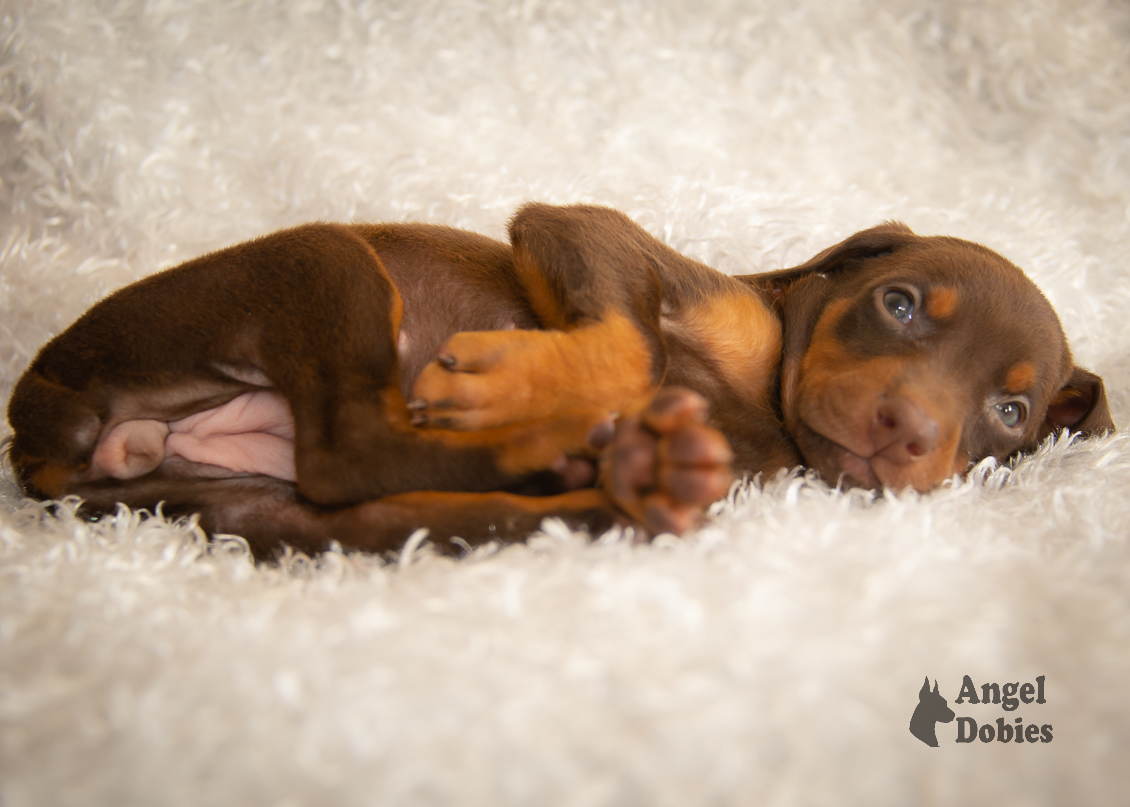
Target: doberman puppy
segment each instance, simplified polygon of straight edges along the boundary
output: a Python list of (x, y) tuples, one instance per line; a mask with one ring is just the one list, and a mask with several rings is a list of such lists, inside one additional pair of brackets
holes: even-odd
[(11, 462), (26, 493), (41, 498), (82, 496), (90, 513), (107, 511), (117, 503), (199, 515), (207, 532), (243, 534), (258, 557), (269, 557), (285, 543), (313, 553), (332, 542), (374, 551), (396, 548), (417, 527), (472, 543), (522, 539), (548, 515), (594, 530), (627, 523), (650, 533), (687, 530), (731, 482), (731, 469), (757, 473), (806, 463), (831, 483), (928, 491), (983, 457), (1007, 458), (1065, 427), (1088, 436), (1113, 429), (1101, 379), (1075, 366), (1059, 321), (1045, 298), (1017, 267), (985, 247), (952, 238), (919, 236), (893, 222), (856, 234), (798, 267), (760, 275), (726, 276), (664, 246), (622, 214), (604, 207), (528, 204), (510, 221), (509, 244), (434, 224), (306, 225), (225, 249), (139, 281), (109, 296), (45, 346), (18, 383), (9, 406)]

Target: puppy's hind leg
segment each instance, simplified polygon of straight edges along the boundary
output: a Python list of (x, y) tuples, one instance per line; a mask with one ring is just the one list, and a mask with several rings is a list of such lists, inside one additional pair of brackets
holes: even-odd
[(506, 489), (529, 473), (549, 468), (566, 447), (581, 445), (596, 415), (571, 419), (571, 429), (557, 432), (553, 443), (531, 439), (538, 431), (535, 427), (471, 434), (415, 429), (400, 391), (397, 341), (402, 309), (401, 297), (378, 256), (361, 237), (346, 227), (312, 225), (242, 245), (247, 254), (239, 262), (252, 277), (256, 294), (256, 363), (288, 402), (295, 422), (295, 459), (298, 490), (307, 499), (320, 505), (339, 506), (415, 490), (480, 491)]

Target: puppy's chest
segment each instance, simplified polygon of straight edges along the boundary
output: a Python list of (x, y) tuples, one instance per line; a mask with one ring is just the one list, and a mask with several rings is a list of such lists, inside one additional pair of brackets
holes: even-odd
[(668, 383), (690, 386), (712, 398), (719, 394), (737, 397), (751, 404), (764, 403), (773, 387), (778, 368), (782, 342), (781, 324), (760, 298), (743, 289), (712, 296), (690, 305), (665, 305), (661, 325), (669, 352)]

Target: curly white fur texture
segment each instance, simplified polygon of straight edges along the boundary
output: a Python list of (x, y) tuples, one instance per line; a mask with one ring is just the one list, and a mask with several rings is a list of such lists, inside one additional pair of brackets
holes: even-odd
[[(0, 803), (24, 805), (695, 805), (1118, 804), (1130, 788), (1130, 438), (1120, 435), (1083, 442), (1056, 441), (1010, 468), (981, 467), (966, 481), (925, 496), (869, 496), (833, 490), (795, 473), (736, 490), (701, 533), (638, 548), (613, 535), (591, 541), (550, 523), (530, 543), (446, 561), (421, 542), (392, 560), (338, 553), (255, 568), (234, 538), (209, 547), (191, 525), (124, 514), (92, 524), (21, 501), (8, 481), (0, 495)], [(507, 216), (525, 199), (598, 202), (621, 208), (670, 245), (729, 273), (795, 264), (848, 234), (886, 219), (986, 243), (1024, 267), (1057, 307), (1079, 362), (1105, 376), (1117, 425), (1128, 426), (1130, 389), (1130, 7), (1110, 0), (751, 0), (744, 2), (561, 0), (232, 0), (220, 4), (178, 0), (0, 1), (0, 401), (38, 348), (109, 290), (206, 251), (305, 220), (428, 220), (502, 235)], [(955, 743), (956, 723), (937, 724), (939, 748), (926, 747), (907, 728), (926, 675), (960, 716), (1054, 725), (1053, 743)], [(965, 674), (978, 684), (1046, 680), (1046, 705), (954, 705)]]

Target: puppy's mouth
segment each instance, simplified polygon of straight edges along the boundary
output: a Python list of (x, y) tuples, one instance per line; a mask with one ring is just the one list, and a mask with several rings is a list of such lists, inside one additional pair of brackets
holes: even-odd
[(880, 490), (885, 486), (875, 473), (870, 458), (859, 455), (829, 438), (802, 422), (795, 438), (807, 465), (817, 470), (823, 479), (831, 485), (842, 481), (844, 487), (859, 487), (872, 490)]

